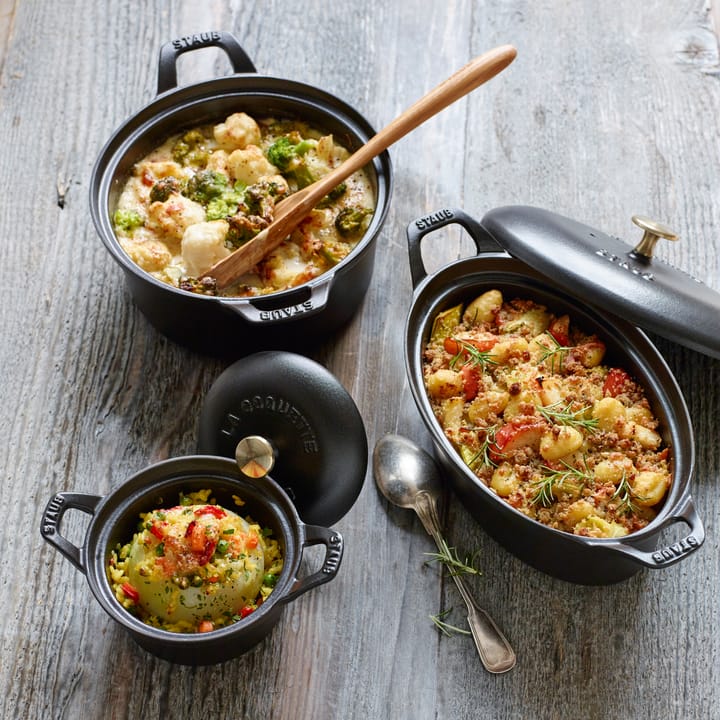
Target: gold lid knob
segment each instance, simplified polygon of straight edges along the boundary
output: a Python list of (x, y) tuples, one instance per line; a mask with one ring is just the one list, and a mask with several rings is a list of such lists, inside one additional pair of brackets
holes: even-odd
[(242, 473), (248, 477), (256, 479), (262, 478), (269, 473), (274, 465), (275, 457), (273, 448), (270, 442), (266, 439), (260, 436), (247, 436), (239, 441), (236, 447), (235, 455), (237, 463)]
[(633, 250), (633, 254), (644, 257), (648, 259), (652, 258), (655, 245), (660, 238), (663, 238), (670, 241), (676, 241), (679, 239), (676, 233), (662, 223), (653, 220), (644, 216), (634, 215), (631, 220), (644, 231), (643, 237)]

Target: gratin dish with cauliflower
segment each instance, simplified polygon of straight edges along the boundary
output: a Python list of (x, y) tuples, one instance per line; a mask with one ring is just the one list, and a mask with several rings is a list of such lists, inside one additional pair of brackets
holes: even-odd
[(251, 614), (270, 595), (282, 569), (282, 555), (278, 542), (254, 522), (214, 503), (208, 489), (180, 496), (180, 504), (166, 509), (157, 509), (141, 515), (139, 528), (130, 542), (112, 549), (107, 567), (108, 575), (114, 594), (121, 605), (151, 626), (180, 633), (206, 632), (231, 624)]
[(456, 305), (436, 315), (423, 358), (424, 382), (435, 416), (463, 460), (489, 489), (525, 515), (556, 529), (587, 537), (620, 537), (641, 529), (651, 523), (671, 484), (670, 453), (658, 431), (658, 424), (642, 387), (624, 368), (605, 364), (605, 344), (596, 336), (585, 332), (567, 315), (557, 316), (543, 306), (524, 298), (505, 299), (500, 291), (493, 288), (466, 305)]
[(330, 136), (302, 121), (270, 118), (255, 119), (239, 111), (217, 124), (198, 127), (171, 137), (136, 164), (121, 193), (113, 217), (114, 230), (123, 249), (138, 267), (160, 280), (181, 289), (205, 295), (258, 296), (295, 287), (323, 274), (344, 259), (362, 238), (376, 207), (373, 187), (365, 170), (356, 172), (327, 195), (287, 239), (231, 287), (219, 291), (213, 279), (203, 276), (212, 266), (259, 233), (272, 222), (275, 205), (290, 194), (322, 177), (348, 157), (349, 151)]

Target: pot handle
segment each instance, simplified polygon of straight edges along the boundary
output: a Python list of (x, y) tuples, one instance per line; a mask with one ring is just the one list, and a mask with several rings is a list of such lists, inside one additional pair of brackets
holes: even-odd
[(691, 553), (696, 551), (703, 544), (705, 537), (705, 532), (703, 524), (696, 511), (692, 498), (688, 494), (674, 511), (672, 515), (668, 516), (658, 528), (658, 532), (671, 524), (682, 521), (690, 527), (690, 533), (675, 543), (657, 549), (653, 551), (644, 551), (632, 545), (632, 535), (628, 536), (627, 540), (619, 540), (609, 545), (610, 548), (622, 554), (629, 556), (644, 566), (655, 569), (675, 564)]
[(222, 48), (230, 60), (234, 73), (255, 73), (256, 69), (249, 57), (233, 35), (224, 31), (210, 31), (181, 37), (164, 44), (161, 48), (159, 57), (157, 91), (158, 95), (177, 87), (177, 71), (176, 62), (179, 56), (183, 53), (213, 46)]
[(265, 298), (243, 298), (242, 300), (222, 299), (222, 304), (242, 316), (247, 322), (255, 324), (274, 324), (296, 319), (301, 315), (314, 315), (326, 307), (334, 277), (333, 275), (326, 275), (321, 283), (313, 286), (304, 286), (289, 294), (281, 297), (275, 297), (271, 295)]
[(72, 509), (80, 510), (92, 516), (95, 512), (96, 508), (103, 497), (89, 494), (66, 492), (60, 492), (50, 499), (43, 513), (40, 528), (42, 537), (64, 555), (81, 572), (86, 573), (84, 558), (84, 548), (79, 548), (64, 537), (60, 532), (60, 525), (65, 512)]
[(302, 545), (303, 548), (319, 544), (324, 544), (326, 548), (326, 555), (321, 569), (314, 573), (302, 579), (296, 580), (289, 593), (283, 597), (283, 601), (290, 601), (314, 587), (328, 582), (334, 578), (338, 571), (342, 558), (344, 546), (343, 536), (339, 532), (321, 526), (305, 525), (305, 540)]
[(478, 254), (489, 251), (497, 251), (501, 249), (494, 239), (480, 223), (464, 211), (457, 208), (445, 208), (419, 218), (409, 223), (407, 233), (410, 269), (413, 287), (415, 289), (428, 274), (423, 262), (420, 248), (422, 239), (428, 234), (442, 227), (452, 224), (459, 224), (468, 232), (474, 243)]

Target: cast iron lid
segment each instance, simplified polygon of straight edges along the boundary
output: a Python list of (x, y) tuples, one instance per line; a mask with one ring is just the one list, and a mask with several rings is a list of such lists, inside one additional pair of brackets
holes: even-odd
[(654, 245), (660, 240), (677, 241), (677, 236), (665, 226), (641, 216), (634, 216), (633, 221), (645, 232), (634, 247), (617, 238), (568, 218), (543, 209), (525, 206), (507, 206), (491, 210), (481, 219), (481, 224), (506, 251), (596, 306), (632, 321), (636, 325), (711, 356), (720, 358), (720, 295), (699, 281), (653, 256)]
[(212, 385), (201, 409), (198, 453), (237, 458), (242, 471), (248, 476), (260, 478), (267, 473), (283, 487), (293, 501), (302, 520), (309, 524), (330, 526), (343, 517), (352, 506), (360, 493), (367, 469), (368, 447), (364, 424), (355, 403), (339, 381), (325, 368), (309, 358), (291, 352), (260, 352), (242, 359), (227, 368)]

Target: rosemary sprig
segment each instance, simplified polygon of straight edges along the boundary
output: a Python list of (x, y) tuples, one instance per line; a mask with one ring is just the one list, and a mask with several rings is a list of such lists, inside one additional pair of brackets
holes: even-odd
[(498, 465), (490, 458), (490, 446), (495, 445), (495, 434), (498, 428), (497, 423), (484, 428), (485, 436), (479, 449), (466, 463), (471, 469), (479, 462), (484, 465), (495, 467)]
[(481, 351), (471, 343), (453, 338), (458, 345), (459, 349), (450, 361), (449, 366), (453, 370), (458, 362), (466, 357), (472, 365), (478, 365), (483, 369), (488, 365), (497, 364), (497, 361), (493, 359), (488, 351)]
[(584, 416), (590, 406), (586, 406), (574, 411), (571, 408), (573, 403), (569, 402), (563, 408), (561, 402), (557, 402), (547, 406), (536, 406), (537, 412), (549, 421), (558, 424), (583, 429), (590, 432), (594, 432), (598, 424), (598, 418), (585, 418)]
[(566, 353), (576, 348), (573, 346), (562, 346), (551, 333), (545, 332), (542, 337), (547, 337), (551, 342), (551, 346), (548, 346), (536, 339), (535, 341), (542, 349), (540, 361), (542, 363), (549, 359), (550, 363), (549, 368), (552, 373), (556, 373), (555, 366), (556, 358), (559, 364), (557, 372), (561, 372), (563, 363)]
[(479, 575), (483, 573), (475, 566), (475, 560), (480, 551), (476, 551), (471, 557), (466, 555), (464, 559), (461, 559), (455, 547), (449, 547), (446, 540), (441, 536), (438, 540), (438, 551), (431, 553), (424, 553), (434, 561), (439, 562), (445, 565), (451, 575), (461, 575), (466, 574)]
[(564, 461), (560, 461), (565, 469), (561, 470), (554, 470), (546, 466), (541, 466), (541, 469), (549, 473), (541, 479), (531, 484), (537, 489), (531, 502), (535, 504), (539, 503), (546, 507), (550, 506), (554, 502), (555, 498), (554, 492), (556, 488), (561, 488), (566, 484), (570, 484), (575, 485), (579, 479), (581, 488), (593, 479), (587, 470), (583, 471), (570, 465)]
[(452, 611), (452, 607), (446, 610), (441, 612), (436, 615), (431, 615), (429, 616), (432, 621), (444, 635), (450, 637), (454, 634), (458, 634), (471, 635), (470, 631), (449, 624), (444, 621), (445, 617)]
[(623, 475), (612, 498), (619, 498), (618, 512), (622, 513), (631, 514), (638, 511), (638, 506), (633, 503), (633, 498), (640, 500), (644, 500), (645, 498), (635, 493), (627, 480), (624, 470)]

